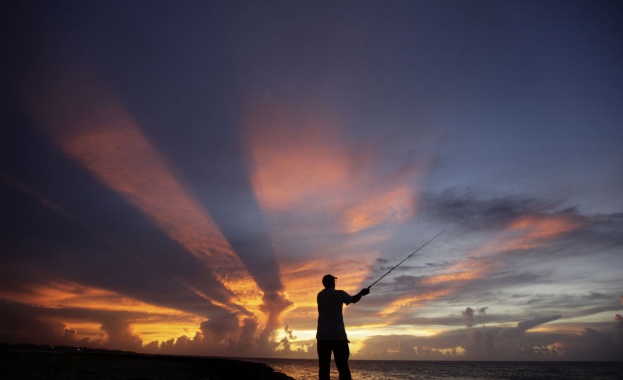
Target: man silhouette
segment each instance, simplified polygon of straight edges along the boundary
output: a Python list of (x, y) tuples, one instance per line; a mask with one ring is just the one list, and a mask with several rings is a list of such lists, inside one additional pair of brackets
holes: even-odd
[(349, 351), (348, 340), (345, 330), (342, 312), (342, 304), (357, 303), (361, 298), (369, 293), (369, 289), (363, 289), (353, 297), (344, 291), (335, 289), (335, 280), (338, 278), (328, 274), (323, 277), (322, 282), (324, 286), (324, 290), (320, 291), (317, 296), (318, 313), (317, 342), (317, 348), (319, 360), (319, 380), (330, 380), (330, 364), (332, 352), (339, 375), (339, 380), (351, 380), (351, 373), (348, 365)]

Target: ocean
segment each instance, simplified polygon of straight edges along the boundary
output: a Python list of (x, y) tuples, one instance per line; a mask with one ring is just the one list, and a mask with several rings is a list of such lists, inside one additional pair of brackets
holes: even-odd
[[(431, 380), (450, 379), (473, 380), (495, 379), (554, 380), (610, 380), (623, 379), (623, 362), (491, 362), (469, 361), (366, 361), (350, 360), (349, 363), (354, 380)], [(297, 380), (317, 380), (317, 360), (291, 359), (254, 359), (253, 361), (262, 362), (283, 373)], [(338, 380), (338, 373), (332, 361), (332, 369), (331, 378)]]

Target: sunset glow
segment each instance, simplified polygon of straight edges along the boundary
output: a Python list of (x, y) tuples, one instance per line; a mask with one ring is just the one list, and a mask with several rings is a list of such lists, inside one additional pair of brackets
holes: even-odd
[[(50, 91), (54, 92), (54, 107), (45, 103), (46, 99), (28, 99), (27, 105), (34, 110), (38, 120), (67, 155), (81, 164), (107, 186), (118, 193), (148, 216), (157, 225), (214, 273), (221, 283), (237, 296), (229, 301), (237, 304), (256, 307), (261, 304), (261, 291), (242, 264), (204, 208), (184, 190), (168, 166), (124, 109), (116, 100), (105, 85), (96, 78), (85, 75), (81, 84), (70, 81), (63, 83), (49, 83)], [(70, 113), (70, 98), (81, 95), (94, 112), (75, 115)]]
[(305, 2), (237, 3), (199, 2), (146, 4), (134, 2), (17, 3), (7, 10), (2, 112), (0, 139), (0, 256), (0, 344), (37, 344), (88, 347), (172, 355), (316, 359), (317, 297), (325, 274), (337, 277), (336, 287), (353, 295), (370, 286), (370, 294), (342, 309), (353, 360), (539, 360), (604, 361), (623, 358), (623, 208), (622, 151), (621, 9), (614, 1), (598, 2), (477, 3), (451, 2), (363, 2), (356, 4)]

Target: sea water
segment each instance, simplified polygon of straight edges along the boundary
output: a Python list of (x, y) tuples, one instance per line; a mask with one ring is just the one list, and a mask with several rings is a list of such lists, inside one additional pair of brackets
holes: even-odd
[[(623, 379), (623, 362), (489, 362), (467, 361), (367, 361), (351, 360), (349, 363), (353, 379), (370, 380), (402, 380), (406, 379), (427, 380), (453, 379), (472, 380), (497, 379), (519, 379), (530, 380), (534, 379), (561, 380), (582, 380), (586, 379), (605, 380)], [(263, 362), (280, 372), (285, 374), (297, 380), (318, 380), (318, 365), (316, 360), (292, 359), (257, 359), (252, 361)], [(338, 373), (332, 361), (331, 374), (331, 379), (338, 379)]]

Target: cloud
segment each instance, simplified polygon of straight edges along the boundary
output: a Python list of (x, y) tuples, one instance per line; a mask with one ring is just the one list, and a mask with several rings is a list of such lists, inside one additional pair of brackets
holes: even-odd
[(476, 325), (476, 319), (483, 318), (486, 316), (485, 310), (489, 307), (484, 307), (476, 309), (472, 309), (471, 307), (467, 307), (464, 311), (461, 312), (466, 327), (472, 327)]
[(315, 102), (271, 101), (256, 100), (257, 104), (249, 104), (246, 114), (246, 141), (254, 190), (264, 211), (269, 214), (307, 213), (308, 220), (317, 222), (316, 228), (332, 228), (348, 236), (383, 224), (400, 224), (413, 217), (413, 203), (415, 199), (415, 179), (422, 174), (422, 166), (401, 167), (395, 163), (387, 168), (387, 160), (379, 156), (380, 148), (371, 143), (369, 149), (363, 150), (351, 142), (352, 137), (347, 135), (332, 107)]
[(258, 323), (256, 319), (252, 318), (245, 318), (241, 329), (238, 343), (234, 345), (232, 351), (240, 353), (252, 352), (256, 352), (258, 345), (258, 338), (256, 333), (258, 330)]
[(10, 343), (59, 344), (74, 337), (71, 333), (67, 333), (67, 326), (57, 320), (51, 319), (45, 317), (45, 311), (40, 308), (0, 300), (0, 305), (3, 311), (0, 315), (0, 341)]
[(210, 319), (202, 322), (200, 326), (203, 336), (211, 338), (217, 343), (221, 343), (229, 340), (238, 330), (238, 318), (236, 314), (223, 311), (219, 314), (215, 314), (211, 315)]
[(519, 322), (516, 327), (511, 328), (502, 326), (492, 326), (476, 328), (468, 325), (465, 334), (466, 340), (459, 344), (465, 349), (464, 357), (469, 359), (476, 360), (522, 360), (531, 357), (536, 358), (546, 354), (551, 355), (557, 354), (551, 347), (559, 338), (554, 334), (543, 339), (544, 335), (540, 334), (530, 334), (526, 335), (529, 330), (545, 323), (560, 319), (561, 315), (551, 315), (553, 316), (540, 317)]
[[(281, 313), (290, 305), (281, 282), (279, 267), (265, 232), (261, 230), (262, 218), (252, 196), (239, 196), (237, 191), (244, 188), (245, 171), (243, 166), (232, 174), (212, 173), (224, 185), (212, 187), (215, 196), (198, 199), (184, 186), (179, 174), (156, 148), (112, 91), (96, 74), (86, 69), (70, 73), (63, 68), (50, 66), (39, 72), (31, 73), (30, 80), (39, 84), (36, 91), (24, 91), (22, 95), (24, 105), (66, 156), (80, 164), (98, 180), (138, 209), (166, 234), (203, 265), (228, 290), (219, 294), (229, 296), (225, 302), (213, 296), (214, 291), (201, 290), (198, 286), (189, 285), (190, 289), (206, 301), (223, 308), (232, 303), (240, 310), (263, 303), (263, 307), (245, 312), (250, 313), (262, 311), (266, 314), (266, 337), (277, 326)], [(248, 200), (239, 206), (244, 212), (232, 213), (231, 209), (223, 210), (222, 196), (232, 201), (231, 193), (239, 200)], [(80, 104), (80, 112), (74, 112), (76, 101)], [(251, 231), (244, 226), (253, 226)]]
[[(144, 310), (123, 311), (77, 308), (31, 306), (19, 303), (0, 301), (3, 312), (0, 316), (0, 341), (10, 343), (60, 344), (145, 352), (185, 355), (225, 355), (265, 357), (275, 356), (277, 346), (260, 341), (259, 324), (256, 317), (243, 317), (224, 310), (220, 313), (213, 313), (211, 318), (195, 324), (190, 322), (182, 335), (182, 329), (170, 329), (169, 337), (177, 331), (177, 335), (167, 339), (146, 341), (143, 337), (152, 335), (147, 332), (152, 329), (161, 334), (165, 334), (164, 330), (171, 325), (179, 324), (180, 316), (158, 314)], [(293, 342), (296, 338), (289, 326), (286, 338)]]
[(440, 193), (423, 193), (418, 209), (429, 217), (439, 220), (444, 223), (451, 223), (461, 228), (472, 230), (500, 230), (506, 228), (517, 219), (528, 214), (541, 213), (555, 210), (559, 204), (553, 203), (548, 203), (538, 199), (511, 195), (489, 197), (482, 192), (470, 191), (460, 192), (456, 190), (446, 190)]
[(387, 316), (410, 307), (420, 307), (425, 304), (443, 297), (451, 293), (452, 289), (445, 288), (437, 289), (433, 288), (427, 291), (426, 290), (413, 294), (409, 294), (394, 298), (386, 307), (381, 310), (379, 314), (382, 316)]
[(284, 329), (285, 335), (280, 341), (280, 345), (284, 347), (283, 348), (282, 353), (288, 355), (292, 353), (293, 352), (291, 348), (292, 344), (292, 342), (296, 340), (296, 338), (293, 334), (292, 329), (290, 329), (288, 324), (287, 323)]
[(623, 334), (618, 330), (614, 333), (600, 331), (590, 328), (586, 328), (581, 334), (573, 336), (571, 340), (565, 343), (562, 348), (566, 357), (573, 359), (600, 361), (620, 361), (623, 356)]
[[(623, 352), (623, 339), (613, 332), (602, 332), (588, 328), (579, 334), (561, 333), (529, 332), (535, 327), (560, 319), (559, 314), (526, 320), (518, 323), (516, 327), (493, 326), (476, 328), (471, 326), (463, 330), (449, 330), (433, 336), (389, 335), (372, 337), (365, 340), (361, 350), (354, 355), (358, 358), (383, 358), (391, 360), (438, 359), (507, 360), (593, 360), (600, 357), (612, 360), (621, 360), (617, 355)], [(473, 314), (468, 311), (463, 314)]]
[(551, 315), (553, 316), (539, 317), (529, 320), (519, 322), (515, 328), (505, 329), (501, 335), (505, 338), (512, 339), (517, 337), (521, 335), (527, 331), (535, 327), (548, 322), (554, 321), (561, 318), (561, 315)]
[(3, 311), (0, 332), (0, 341), (11, 343), (22, 343), (79, 345), (93, 347), (139, 351), (143, 349), (143, 340), (135, 329), (136, 326), (141, 326), (141, 322), (151, 321), (152, 325), (178, 323), (178, 316), (165, 315), (136, 310), (132, 311), (125, 311), (103, 310), (92, 308), (70, 308), (57, 306), (53, 307), (41, 305), (29, 305), (16, 302), (2, 301), (0, 305)]
[(292, 340), (296, 340), (296, 336), (293, 335), (293, 331), (287, 323), (284, 329), (285, 332), (287, 337)]
[[(451, 329), (432, 336), (396, 335), (382, 335), (370, 337), (363, 342), (361, 350), (354, 353), (354, 357), (361, 359), (383, 358), (389, 360), (434, 360), (438, 359), (455, 360), (610, 360), (620, 361), (623, 351), (623, 336), (620, 331), (610, 332), (587, 328), (579, 333), (533, 332), (523, 330), (526, 326), (553, 319), (557, 316), (548, 316), (520, 322), (521, 328), (516, 327), (492, 326), (477, 328), (468, 328), (461, 330)], [(508, 331), (521, 332), (509, 334)]]
[(623, 224), (623, 214), (618, 213), (587, 215), (582, 214), (579, 207), (562, 207), (562, 202), (518, 195), (493, 194), (484, 190), (466, 190), (451, 189), (436, 193), (428, 192), (421, 194), (418, 211), (425, 215), (446, 225), (451, 224), (455, 226), (455, 231), (464, 231), (472, 237), (476, 231), (489, 234), (498, 232), (521, 234), (533, 243), (524, 244), (518, 240), (508, 248), (524, 250), (543, 247), (533, 244), (548, 240), (552, 243), (573, 245), (575, 249), (570, 251), (581, 253), (589, 247), (602, 250), (623, 245), (623, 238), (616, 232)]
[[(585, 222), (572, 210), (556, 210), (554, 206), (532, 200), (507, 198), (502, 200), (481, 198), (474, 200), (469, 196), (461, 197), (450, 192), (451, 195), (441, 196), (443, 202), (453, 205), (454, 203), (465, 204), (465, 215), (482, 214), (482, 219), (487, 220), (494, 214), (496, 223), (483, 223), (490, 230), (476, 246), (458, 256), (451, 256), (445, 262), (429, 263), (434, 272), (419, 279), (421, 284), (431, 284), (480, 280), (486, 277), (504, 263), (502, 256), (507, 255), (512, 258), (512, 253), (543, 248), (562, 239), (583, 226)], [(420, 206), (426, 211), (428, 206), (433, 210), (451, 209), (456, 206), (438, 206), (436, 197), (429, 194), (421, 198)], [(441, 211), (440, 218), (446, 221), (455, 219), (454, 213), (445, 214)], [(498, 218), (504, 219), (504, 223), (499, 223)], [(460, 228), (455, 234), (462, 234)], [(469, 221), (464, 221), (467, 225), (471, 225)]]
[(105, 332), (105, 338), (107, 346), (122, 350), (134, 351), (134, 352), (142, 350), (143, 346), (141, 337), (135, 333), (128, 322), (122, 319), (107, 317), (101, 326), (101, 330)]
[[(185, 248), (186, 252), (193, 255), (215, 274), (219, 281), (239, 298), (246, 297), (259, 297), (259, 292), (253, 296), (256, 284), (219, 230), (214, 221), (197, 200), (193, 198), (181, 184), (170, 165), (165, 161), (114, 94), (94, 73), (86, 71), (68, 73), (61, 70), (54, 77), (50, 72), (39, 78), (42, 90), (25, 94), (24, 104), (65, 154), (86, 168), (94, 177), (119, 194), (149, 217), (158, 227)], [(75, 101), (80, 101), (82, 113), (73, 112)], [(244, 300), (238, 298), (234, 303), (242, 304)]]
[[(347, 319), (360, 335), (373, 323), (377, 332), (390, 334), (421, 323), (431, 333), (466, 324), (456, 313), (467, 305), (494, 304), (509, 311), (507, 315), (487, 315), (487, 323), (507, 324), (470, 330), (481, 351), (502, 340), (501, 332), (521, 321), (531, 322), (535, 313), (598, 320), (612, 328), (614, 294), (619, 295), (623, 214), (583, 215), (586, 205), (563, 209), (569, 200), (539, 199), (525, 177), (521, 162), (461, 162), (488, 177), (480, 189), (433, 192), (441, 184), (429, 170), (434, 163), (455, 165), (457, 156), (440, 156), (457, 135), (489, 144), (477, 130), (454, 131), (454, 112), (423, 88), (392, 88), (391, 81), (413, 71), (411, 65), (371, 76), (367, 68), (378, 66), (377, 57), (367, 57), (370, 33), (351, 33), (364, 17), (332, 17), (330, 24), (341, 27), (328, 44), (297, 45), (279, 58), (283, 32), (296, 18), (248, 33), (228, 27), (230, 10), (209, 12), (212, 22), (201, 22), (201, 11), (176, 20), (176, 28), (160, 28), (148, 17), (136, 21), (123, 12), (94, 12), (88, 7), (73, 12), (52, 8), (22, 18), (12, 43), (18, 54), (8, 54), (10, 82), (26, 86), (22, 104), (6, 102), (6, 126), (2, 131), (4, 175), (0, 183), (4, 208), (1, 243), (0, 298), (37, 315), (20, 323), (17, 311), (6, 317), (7, 324), (25, 331), (1, 330), (10, 339), (39, 334), (53, 341), (91, 339), (90, 343), (136, 346), (139, 339), (150, 349), (222, 353), (229, 349), (271, 353), (283, 336), (293, 353), (300, 342), (309, 343), (315, 327), (315, 298), (323, 273), (335, 273), (344, 289), (353, 292), (375, 280), (408, 253), (412, 244), (442, 224), (450, 232), (379, 283), (362, 303), (346, 309)], [(460, 346), (439, 342), (450, 339), (450, 333), (436, 339), (401, 340), (394, 348), (404, 355), (445, 355)], [(233, 51), (218, 38), (206, 41), (201, 50), (185, 43), (187, 32), (199, 25), (210, 35), (230, 34)], [(516, 350), (536, 343), (547, 326), (508, 340)], [(501, 167), (513, 176), (502, 183), (514, 193), (493, 193), (492, 174)], [(311, 36), (327, 25), (298, 23), (292, 37)], [(572, 182), (551, 180), (558, 186), (582, 192), (586, 184), (603, 189), (599, 181)], [(243, 12), (237, 15), (236, 25), (258, 26), (263, 17)], [(475, 178), (469, 171), (445, 176), (443, 187)], [(483, 325), (484, 308), (470, 308), (471, 327)], [(297, 326), (297, 345), (291, 338), (280, 320), (285, 316)], [(59, 34), (72, 28), (89, 47), (81, 50), (76, 40)], [(122, 25), (106, 36), (96, 31), (106, 24)], [(90, 51), (99, 61), (93, 66), (78, 50)], [(507, 151), (504, 141), (494, 141), (496, 152)], [(446, 139), (440, 147), (435, 129), (443, 130)], [(530, 165), (540, 165), (539, 156), (530, 159)], [(33, 119), (45, 127), (33, 129)], [(168, 49), (180, 54), (160, 55)], [(115, 43), (122, 36), (128, 43)]]
[(462, 312), (462, 314), (463, 318), (467, 327), (471, 327), (474, 325), (474, 321), (473, 319), (474, 315), (474, 311), (472, 308), (468, 307)]
[(407, 335), (391, 335), (375, 336), (368, 338), (364, 341), (361, 349), (355, 353), (355, 357), (362, 359), (366, 359), (379, 358), (389, 360), (435, 360), (446, 359), (450, 360), (459, 358), (455, 352), (461, 338), (458, 334), (448, 333), (435, 337), (427, 337)]

